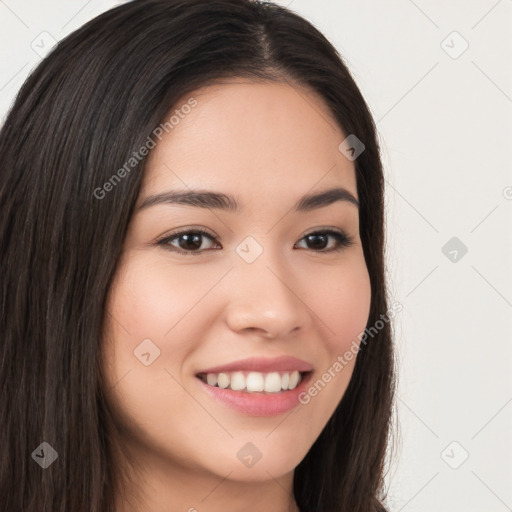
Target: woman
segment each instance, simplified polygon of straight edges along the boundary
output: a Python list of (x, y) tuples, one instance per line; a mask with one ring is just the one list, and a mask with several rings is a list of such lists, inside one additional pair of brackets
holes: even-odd
[(311, 24), (282, 6), (245, 0), (136, 0), (102, 14), (60, 42), (23, 85), (1, 132), (0, 226), (1, 304), (1, 443), (7, 451), (0, 462), (0, 509), (14, 511), (231, 511), (383, 512), (383, 474), (393, 394), (392, 342), (384, 270), (383, 176), (373, 120), (362, 96), (335, 49)]

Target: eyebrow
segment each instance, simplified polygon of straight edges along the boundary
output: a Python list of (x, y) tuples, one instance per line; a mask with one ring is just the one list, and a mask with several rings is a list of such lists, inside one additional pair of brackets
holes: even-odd
[[(222, 193), (205, 190), (196, 190), (191, 189), (180, 191), (171, 191), (148, 196), (142, 203), (138, 209), (142, 210), (155, 205), (167, 204), (178, 205), (184, 205), (210, 209), (216, 209), (239, 213), (241, 207), (233, 197)], [(359, 202), (353, 194), (344, 188), (340, 187), (335, 187), (319, 192), (303, 195), (292, 208), (297, 212), (307, 212), (316, 209), (323, 208), (340, 201), (350, 203), (359, 208)]]

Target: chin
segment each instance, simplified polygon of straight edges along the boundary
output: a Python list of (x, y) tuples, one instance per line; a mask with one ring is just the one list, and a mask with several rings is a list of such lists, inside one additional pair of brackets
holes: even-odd
[(291, 473), (306, 455), (308, 448), (299, 450), (296, 440), (292, 440), (293, 447), (281, 442), (279, 438), (269, 441), (274, 434), (270, 434), (269, 439), (259, 441), (231, 440), (230, 446), (234, 444), (234, 448), (227, 447), (220, 453), (216, 454), (212, 453), (211, 458), (216, 462), (212, 468), (211, 460), (207, 462), (209, 467), (222, 478), (226, 477), (233, 481), (246, 482), (262, 482), (274, 478), (278, 478)]

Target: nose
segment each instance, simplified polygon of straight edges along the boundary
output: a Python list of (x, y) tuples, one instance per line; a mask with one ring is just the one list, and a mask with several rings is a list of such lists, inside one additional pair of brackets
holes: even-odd
[(308, 307), (305, 293), (307, 281), (303, 276), (299, 276), (283, 266), (276, 263), (276, 258), (262, 257), (250, 264), (242, 262), (238, 264), (231, 276), (231, 284), (228, 291), (229, 301), (227, 308), (226, 320), (230, 328), (235, 332), (254, 331), (264, 338), (285, 339), (307, 329), (308, 325), (311, 320), (311, 311)]

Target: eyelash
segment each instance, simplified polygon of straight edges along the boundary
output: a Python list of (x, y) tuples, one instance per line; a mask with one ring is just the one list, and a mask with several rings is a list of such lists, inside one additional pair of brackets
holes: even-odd
[[(205, 230), (200, 228), (196, 228), (174, 233), (161, 239), (156, 242), (156, 245), (162, 246), (167, 250), (183, 255), (191, 255), (196, 256), (202, 254), (206, 250), (194, 251), (185, 251), (170, 245), (169, 242), (182, 236), (188, 234), (199, 234), (208, 237), (214, 242), (218, 243), (218, 239)], [(324, 229), (306, 234), (301, 240), (307, 238), (308, 236), (321, 234), (325, 235), (329, 235), (336, 239), (338, 243), (338, 247), (326, 250), (318, 250), (312, 249), (313, 252), (320, 253), (328, 253), (341, 251), (341, 250), (354, 244), (354, 241), (352, 237), (343, 232), (330, 229)]]

